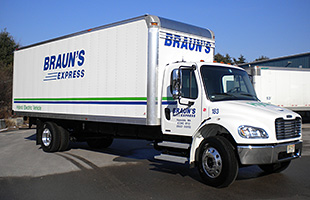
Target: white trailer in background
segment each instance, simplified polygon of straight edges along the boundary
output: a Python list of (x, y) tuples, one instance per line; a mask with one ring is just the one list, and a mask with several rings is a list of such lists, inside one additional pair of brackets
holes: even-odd
[(90, 146), (97, 148), (110, 146), (114, 138), (136, 138), (154, 141), (154, 147), (162, 152), (157, 159), (181, 162), (187, 162), (192, 166), (197, 166), (203, 181), (212, 186), (223, 187), (230, 185), (236, 178), (239, 166), (258, 164), (264, 170), (268, 172), (282, 171), (289, 165), (291, 160), (301, 156), (302, 143), (301, 136), (301, 117), (292, 111), (259, 102), (256, 97), (254, 90), (246, 71), (238, 67), (228, 65), (213, 63), (215, 41), (213, 31), (151, 15), (147, 15), (103, 26), (21, 48), (14, 53), (13, 110), (16, 114), (28, 116), (31, 122), (37, 125), (37, 141), (45, 152), (66, 151), (70, 140), (87, 141)]
[(300, 113), (304, 115), (309, 115), (310, 107), (310, 69), (302, 68), (289, 68), (277, 67), (259, 66), (255, 66), (247, 70), (252, 77), (252, 82), (258, 98), (263, 102), (268, 103), (289, 109)]

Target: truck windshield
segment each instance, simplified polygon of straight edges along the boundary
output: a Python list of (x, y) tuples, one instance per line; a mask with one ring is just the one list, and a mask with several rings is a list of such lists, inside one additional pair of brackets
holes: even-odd
[(257, 100), (257, 98), (253, 87), (250, 81), (248, 74), (244, 71), (239, 69), (226, 67), (212, 66), (202, 66), (201, 71), (202, 77), (208, 98), (212, 101), (235, 100)]

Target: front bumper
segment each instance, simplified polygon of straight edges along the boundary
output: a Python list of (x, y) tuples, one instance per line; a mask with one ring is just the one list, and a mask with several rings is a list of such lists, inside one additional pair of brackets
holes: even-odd
[[(299, 158), (301, 156), (302, 146), (302, 141), (298, 141), (296, 142), (286, 143), (282, 144), (270, 145), (258, 145), (260, 146), (254, 145), (243, 145), (237, 146), (237, 148), (241, 164), (245, 165), (264, 164), (268, 164), (280, 162), (290, 160), (295, 158)], [(291, 148), (287, 148), (292, 146), (295, 145), (295, 151), (291, 153)]]

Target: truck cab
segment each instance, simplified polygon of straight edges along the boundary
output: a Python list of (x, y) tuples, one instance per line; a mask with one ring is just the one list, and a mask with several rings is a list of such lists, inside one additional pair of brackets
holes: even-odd
[(235, 66), (213, 63), (198, 62), (188, 63), (179, 62), (166, 66), (163, 80), (161, 117), (162, 123), (162, 131), (164, 135), (180, 135), (191, 138), (189, 154), (189, 163), (193, 166), (197, 166), (202, 177), (207, 184), (220, 187), (229, 185), (236, 177), (240, 165), (258, 165), (266, 172), (278, 172), (283, 170), (289, 165), (291, 160), (301, 156), (302, 143), (301, 136), (301, 117), (292, 111), (269, 104), (261, 102), (257, 97), (248, 75), (243, 69)]

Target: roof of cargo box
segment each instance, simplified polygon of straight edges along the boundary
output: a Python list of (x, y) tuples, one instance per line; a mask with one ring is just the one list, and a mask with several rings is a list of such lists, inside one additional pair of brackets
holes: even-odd
[(160, 26), (164, 28), (170, 29), (183, 32), (200, 36), (205, 37), (212, 39), (214, 39), (214, 35), (212, 31), (211, 30), (199, 27), (184, 23), (168, 19), (160, 17), (158, 17), (160, 21)]
[(17, 49), (18, 50), (24, 49), (36, 46), (55, 41), (79, 35), (85, 34), (91, 32), (108, 28), (140, 20), (144, 19), (148, 22), (157, 22), (159, 27), (160, 27), (173, 30), (191, 34), (212, 39), (215, 39), (214, 33), (211, 30), (204, 28), (199, 27), (184, 23), (164, 18), (152, 15), (150, 15), (146, 14), (146, 15), (141, 16), (121, 21), (89, 29), (71, 34), (44, 41), (22, 47)]

